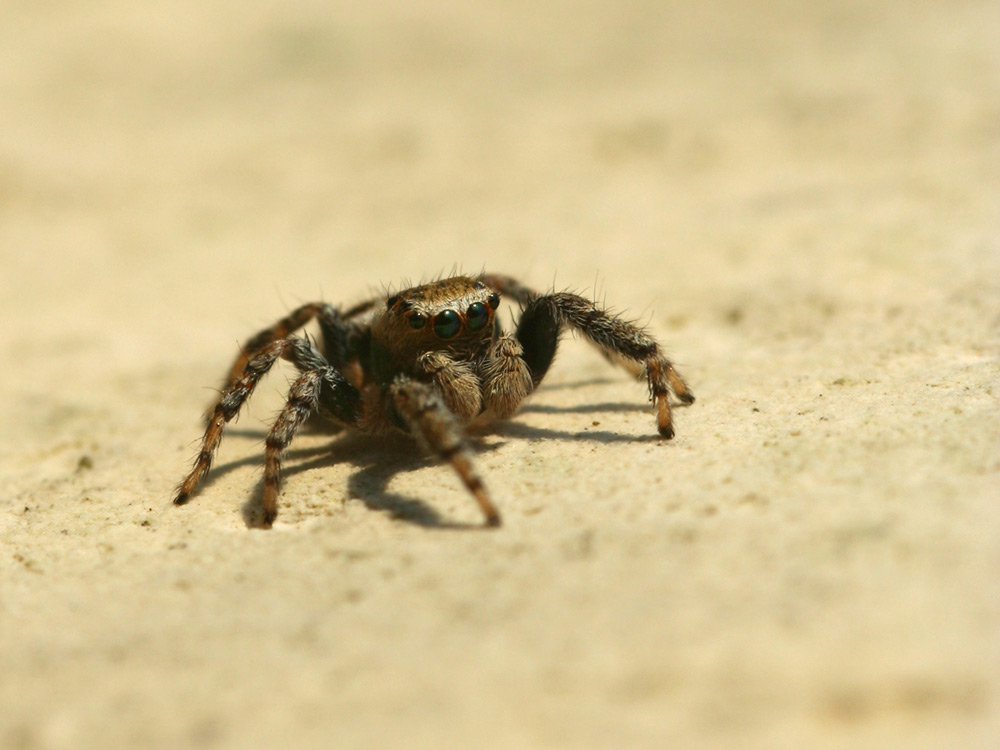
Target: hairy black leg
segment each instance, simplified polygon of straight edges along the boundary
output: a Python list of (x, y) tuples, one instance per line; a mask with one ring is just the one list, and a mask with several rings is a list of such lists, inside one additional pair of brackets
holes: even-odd
[[(478, 279), (520, 305), (523, 311), (515, 334), (517, 343), (523, 351), (523, 360), (529, 369), (532, 388), (537, 387), (547, 372), (556, 354), (562, 327), (562, 323), (557, 305), (539, 300), (548, 300), (551, 295), (541, 295), (512, 277), (500, 274), (483, 274)], [(498, 346), (495, 342), (492, 354), (508, 352), (511, 346), (505, 344)], [(499, 363), (494, 358), (494, 367)]]
[(243, 405), (253, 392), (260, 380), (271, 368), (289, 344), (287, 339), (267, 344), (252, 358), (246, 362), (241, 372), (225, 390), (211, 411), (198, 455), (190, 472), (177, 488), (174, 500), (175, 504), (184, 504), (196, 489), (211, 466), (214, 454), (222, 439), (225, 424), (237, 416)]
[(360, 423), (362, 406), (360, 393), (337, 368), (330, 363), (311, 341), (300, 337), (287, 340), (281, 356), (292, 364), (303, 374), (314, 371), (321, 373), (321, 387), (318, 398), (318, 411), (324, 416), (349, 426), (356, 426)]
[(512, 277), (500, 274), (483, 274), (478, 279), (520, 305), (523, 311), (515, 333), (517, 341), (523, 349), (523, 358), (530, 370), (533, 387), (537, 386), (544, 377), (555, 356), (562, 327), (562, 323), (557, 305), (539, 300), (548, 300), (552, 295), (542, 295)]
[[(534, 300), (544, 296), (512, 277), (501, 274), (482, 274), (479, 279), (502, 294), (509, 297), (525, 308)], [(622, 367), (639, 379), (647, 378), (646, 361), (633, 359), (631, 355), (614, 346), (607, 346), (600, 340), (590, 338), (592, 342), (610, 362)], [(664, 377), (670, 382), (670, 387), (682, 402), (691, 403), (694, 399), (687, 387), (670, 365)], [(588, 306), (596, 309), (595, 303), (572, 294), (558, 295), (549, 295), (557, 297), (563, 296), (574, 297), (583, 301)], [(604, 317), (616, 319), (634, 328), (635, 326), (604, 311), (600, 311)], [(565, 320), (568, 324), (573, 325), (573, 320)]]
[(561, 327), (568, 326), (578, 331), (611, 358), (632, 362), (644, 368), (651, 398), (657, 407), (658, 432), (668, 439), (674, 435), (669, 398), (671, 390), (683, 403), (693, 403), (694, 396), (651, 336), (634, 324), (604, 310), (591, 301), (578, 295), (562, 292), (532, 298), (525, 308), (517, 329), (517, 337), (524, 350), (524, 358), (530, 369), (536, 387), (554, 358)]
[(330, 365), (340, 370), (357, 361), (362, 354), (365, 346), (366, 331), (365, 327), (343, 315), (336, 308), (326, 307), (319, 314), (317, 318), (322, 338), (322, 347), (324, 356)]
[(360, 396), (344, 377), (330, 366), (316, 348), (306, 338), (288, 338), (268, 344), (246, 363), (242, 372), (223, 394), (212, 410), (198, 455), (190, 472), (178, 487), (174, 500), (175, 504), (184, 504), (194, 492), (211, 467), (214, 455), (222, 439), (225, 425), (235, 418), (260, 381), (279, 358), (288, 359), (301, 373), (318, 372), (320, 378), (319, 405), (324, 414), (352, 426), (360, 420), (361, 406)]
[(277, 516), (277, 499), (280, 491), (281, 469), (281, 456), (301, 426), (317, 409), (327, 416), (354, 427), (361, 421), (362, 409), (360, 393), (334, 368), (329, 366), (317, 350), (305, 339), (293, 339), (282, 355), (303, 372), (290, 388), (287, 402), (269, 431), (265, 444), (265, 462), (263, 496), (264, 525), (269, 527)]
[(317, 320), (321, 333), (323, 354), (329, 364), (340, 369), (349, 359), (348, 347), (348, 341), (352, 327), (349, 323), (342, 318), (339, 311), (333, 308), (326, 308), (317, 315)]
[(260, 331), (253, 336), (242, 346), (241, 351), (227, 373), (223, 388), (228, 388), (243, 372), (248, 362), (252, 358), (267, 345), (286, 338), (304, 326), (325, 310), (332, 310), (331, 306), (321, 303), (309, 303), (301, 306), (271, 326)]
[(548, 296), (533, 298), (525, 307), (518, 323), (515, 335), (523, 350), (523, 358), (529, 369), (534, 387), (537, 387), (546, 374), (554, 358), (558, 345), (562, 329), (559, 310), (553, 299)]
[(414, 436), (432, 453), (441, 460), (450, 463), (475, 499), (484, 515), (486, 526), (496, 527), (501, 524), (500, 514), (490, 500), (483, 483), (474, 467), (472, 454), (464, 438), (461, 425), (455, 415), (450, 412), (442, 398), (432, 386), (399, 376), (391, 385), (389, 391), (394, 409)]
[(361, 388), (365, 381), (364, 370), (361, 363), (367, 360), (369, 354), (371, 334), (369, 326), (371, 313), (376, 305), (375, 299), (354, 306), (343, 312), (336, 308), (328, 306), (321, 310), (317, 317), (322, 337), (324, 355), (329, 363), (346, 376), (355, 387)]
[(263, 486), (263, 525), (270, 528), (277, 515), (277, 499), (280, 491), (281, 469), (281, 455), (291, 442), (297, 430), (317, 407), (324, 380), (322, 371), (313, 370), (304, 373), (292, 384), (286, 404), (272, 426), (265, 441), (265, 462)]
[(300, 373), (316, 370), (324, 370), (329, 369), (331, 365), (321, 352), (315, 346), (312, 341), (304, 337), (291, 337), (283, 341), (280, 356), (295, 366)]

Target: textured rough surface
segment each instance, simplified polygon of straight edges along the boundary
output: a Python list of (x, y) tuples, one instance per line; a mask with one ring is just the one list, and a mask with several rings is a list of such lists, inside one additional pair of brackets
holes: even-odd
[[(997, 2), (640, 2), (453, 2), (334, 4), (98, 0), (92, 3), (8, 3), (0, 30), (0, 355), (0, 747), (408, 747), (413, 748), (996, 747), (1000, 733), (1000, 61)], [(566, 341), (544, 387), (513, 422), (477, 436), (476, 460), (507, 525), (489, 533), (453, 472), (416, 456), (406, 441), (302, 434), (289, 450), (280, 518), (271, 532), (247, 530), (244, 505), (261, 481), (262, 442), (290, 372), (272, 373), (224, 444), (203, 492), (181, 509), (169, 497), (194, 455), (203, 410), (239, 341), (308, 300), (357, 301), (385, 286), (449, 271), (514, 273), (533, 285), (577, 289), (629, 310), (663, 341), (700, 400), (676, 411), (677, 438), (661, 442), (645, 392), (580, 342)]]

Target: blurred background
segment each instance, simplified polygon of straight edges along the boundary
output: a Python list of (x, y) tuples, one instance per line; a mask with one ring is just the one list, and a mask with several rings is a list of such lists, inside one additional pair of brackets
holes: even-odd
[[(161, 344), (196, 346), (189, 328), (208, 326), (230, 335), (236, 324), (318, 295), (335, 302), (402, 279), (485, 267), (525, 275), (535, 284), (591, 285), (597, 277), (613, 301), (675, 313), (719, 294), (736, 277), (793, 275), (799, 263), (822, 275), (829, 264), (863, 264), (856, 272), (895, 270), (894, 254), (925, 253), (930, 274), (962, 272), (934, 251), (935, 227), (921, 224), (921, 206), (982, 220), (985, 208), (963, 191), (970, 180), (995, 175), (998, 113), (995, 3), (764, 3), (595, 2), (337, 3), (124, 2), (5, 4), (0, 41), (0, 250), (3, 254), (3, 296), (27, 339), (45, 328), (79, 341), (103, 335), (157, 351)], [(55, 300), (74, 300), (72, 317), (55, 308)], [(859, 214), (871, 223), (859, 237)]]

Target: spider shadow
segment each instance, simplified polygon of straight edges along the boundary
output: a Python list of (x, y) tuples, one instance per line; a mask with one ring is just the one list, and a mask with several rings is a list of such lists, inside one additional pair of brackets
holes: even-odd
[[(226, 437), (234, 437), (250, 439), (255, 439), (260, 451), (247, 457), (212, 466), (209, 472), (200, 483), (198, 490), (199, 494), (212, 485), (223, 476), (238, 469), (249, 466), (262, 467), (264, 443), (268, 432), (261, 430), (234, 428), (226, 431)], [(306, 448), (288, 449), (283, 453), (283, 462), (298, 460), (326, 454), (330, 449), (329, 445)], [(335, 437), (346, 430), (331, 424), (331, 430), (319, 430), (308, 427), (301, 432), (310, 435), (323, 434)]]
[(650, 405), (632, 402), (605, 402), (594, 404), (585, 404), (569, 406), (556, 406), (545, 404), (528, 403), (521, 407), (518, 413), (546, 413), (550, 414), (577, 413), (581, 414), (615, 412), (650, 412)]
[[(481, 524), (449, 521), (425, 501), (388, 490), (388, 486), (395, 476), (439, 463), (433, 458), (422, 453), (411, 436), (400, 434), (375, 436), (320, 422), (309, 424), (303, 434), (331, 437), (333, 441), (314, 447), (287, 450), (283, 457), (283, 474), (286, 478), (301, 473), (347, 463), (356, 469), (347, 479), (347, 496), (360, 499), (370, 510), (386, 512), (393, 518), (426, 528), (461, 530), (482, 528)], [(504, 442), (486, 444), (482, 438), (486, 435), (531, 440), (551, 439), (608, 444), (658, 442), (664, 439), (655, 433), (639, 437), (607, 431), (588, 430), (577, 432), (532, 426), (516, 421), (497, 421), (484, 425), (476, 425), (466, 435), (474, 454), (497, 450)], [(529, 403), (522, 406), (521, 412), (556, 413), (646, 412), (650, 406), (631, 402), (608, 402), (599, 404), (585, 404), (563, 407)], [(242, 509), (243, 519), (249, 528), (263, 528), (263, 480), (259, 479)], [(202, 489), (229, 472), (250, 465), (261, 466), (261, 455), (254, 455), (216, 466), (205, 480)], [(227, 435), (255, 439), (262, 445), (267, 433), (261, 430), (233, 429)], [(573, 382), (563, 387), (576, 387), (582, 383)]]
[[(369, 510), (387, 512), (392, 518), (427, 528), (454, 530), (481, 529), (483, 524), (450, 521), (422, 500), (388, 490), (388, 485), (395, 476), (437, 464), (433, 457), (423, 455), (413, 439), (405, 435), (394, 434), (377, 436), (349, 431), (333, 442), (321, 448), (298, 452), (299, 456), (285, 455), (292, 458), (309, 456), (307, 460), (284, 469), (283, 474), (287, 477), (310, 471), (346, 464), (356, 469), (347, 478), (347, 497), (360, 499)], [(263, 527), (263, 481), (258, 481), (252, 495), (242, 507), (245, 522), (250, 528)], [(497, 445), (486, 446), (479, 439), (471, 438), (470, 442), (475, 453), (496, 449)]]
[(524, 440), (554, 440), (578, 442), (594, 442), (603, 444), (660, 442), (665, 439), (655, 433), (638, 436), (613, 432), (605, 430), (589, 430), (578, 432), (573, 432), (533, 426), (518, 422), (508, 422), (495, 430), (496, 434)]
[(599, 376), (586, 379), (575, 380), (563, 382), (545, 383), (535, 392), (540, 392), (562, 390), (574, 390), (596, 385), (608, 385), (614, 383), (621, 382), (620, 378), (616, 378), (611, 376)]

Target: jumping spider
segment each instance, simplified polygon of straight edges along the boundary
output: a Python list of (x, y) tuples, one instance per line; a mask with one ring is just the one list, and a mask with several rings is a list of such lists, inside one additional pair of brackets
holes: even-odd
[[(639, 328), (578, 295), (566, 292), (538, 294), (506, 276), (486, 274), (475, 277), (455, 276), (364, 302), (344, 311), (324, 303), (308, 303), (250, 339), (230, 369), (221, 395), (211, 412), (199, 452), (192, 469), (177, 489), (174, 504), (186, 503), (208, 471), (226, 425), (236, 416), (264, 374), (281, 358), (290, 361), (300, 373), (290, 387), (287, 401), (266, 437), (263, 495), (264, 525), (270, 526), (276, 517), (282, 454), (300, 427), (315, 411), (333, 422), (376, 434), (397, 429), (415, 436), (429, 452), (450, 463), (482, 509), (487, 526), (500, 526), (500, 516), (474, 467), (472, 454), (462, 428), (484, 412), (502, 420), (511, 417), (525, 398), (538, 387), (553, 360), (563, 327), (577, 330), (609, 358), (647, 381), (660, 435), (668, 439), (674, 435), (669, 398), (671, 392), (683, 403), (692, 403), (695, 398), (653, 338)], [(503, 332), (496, 315), (502, 293), (521, 305), (522, 311), (514, 334)], [(321, 347), (293, 333), (315, 318), (321, 331)]]

